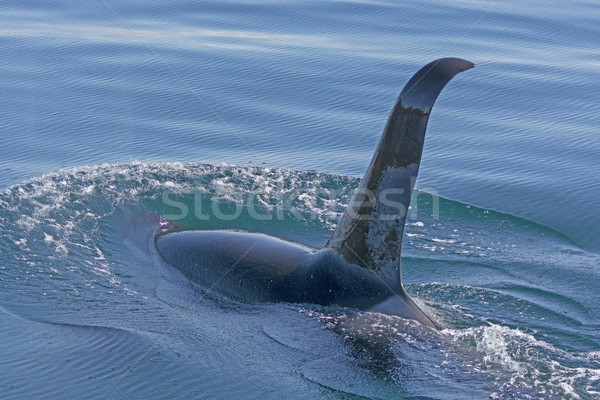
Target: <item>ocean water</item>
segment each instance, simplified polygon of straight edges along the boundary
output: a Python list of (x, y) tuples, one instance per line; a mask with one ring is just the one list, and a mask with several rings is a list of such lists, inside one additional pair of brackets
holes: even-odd
[[(599, 5), (592, 1), (303, 1), (143, 1), (102, 0), (87, 2), (3, 1), (0, 5), (0, 342), (0, 398), (223, 398), (592, 399), (600, 397), (600, 228), (598, 210), (600, 190)], [(402, 274), (406, 289), (445, 326), (438, 333), (395, 317), (367, 313), (348, 323), (352, 310), (303, 304), (243, 304), (189, 282), (171, 268), (155, 264), (135, 244), (144, 238), (143, 226), (131, 228), (136, 215), (154, 212), (200, 228), (232, 228), (266, 233), (319, 249), (325, 244), (369, 163), (394, 100), (409, 77), (427, 62), (449, 55), (474, 61), (476, 68), (460, 74), (444, 89), (431, 115), (421, 167), (404, 240)]]

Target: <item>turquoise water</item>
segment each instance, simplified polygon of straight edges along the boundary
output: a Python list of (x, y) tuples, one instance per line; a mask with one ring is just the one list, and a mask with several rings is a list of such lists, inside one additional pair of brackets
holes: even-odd
[[(599, 6), (593, 2), (359, 2), (326, 0), (297, 3), (267, 2), (3, 2), (0, 6), (0, 207), (0, 311), (1, 398), (65, 397), (102, 398), (467, 398), (598, 398), (600, 394), (600, 230), (597, 217), (600, 169), (598, 47)], [(289, 304), (239, 304), (216, 293), (206, 293), (173, 271), (152, 264), (127, 234), (127, 219), (142, 211), (177, 217), (184, 223), (207, 228), (235, 228), (267, 233), (319, 249), (326, 242), (369, 163), (392, 104), (407, 79), (423, 64), (446, 55), (472, 60), (477, 67), (456, 77), (442, 93), (433, 111), (403, 248), (403, 278), (408, 290), (447, 327), (438, 334), (397, 318), (369, 314), (349, 327), (345, 309)], [(164, 201), (165, 192), (185, 205), (184, 211)]]

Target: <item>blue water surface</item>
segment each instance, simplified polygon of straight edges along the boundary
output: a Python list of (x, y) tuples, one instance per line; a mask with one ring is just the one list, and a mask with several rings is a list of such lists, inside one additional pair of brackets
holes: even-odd
[[(1, 397), (180, 398), (474, 398), (598, 398), (600, 394), (600, 227), (597, 209), (600, 192), (599, 5), (592, 1), (303, 1), (96, 1), (3, 1), (0, 5), (0, 271)], [(153, 264), (126, 234), (128, 218), (144, 211), (169, 216), (181, 211), (163, 202), (166, 191), (187, 206), (181, 221), (204, 228), (229, 228), (263, 232), (317, 248), (325, 244), (368, 165), (394, 100), (409, 77), (428, 61), (450, 55), (474, 61), (476, 68), (460, 74), (444, 89), (432, 113), (403, 250), (403, 278), (407, 288), (447, 327), (438, 334), (397, 318), (365, 314), (361, 327), (348, 328), (345, 309), (283, 304), (240, 304), (214, 293), (206, 293), (176, 273)], [(195, 218), (196, 195), (211, 216), (208, 221)], [(254, 208), (267, 218), (255, 219)]]

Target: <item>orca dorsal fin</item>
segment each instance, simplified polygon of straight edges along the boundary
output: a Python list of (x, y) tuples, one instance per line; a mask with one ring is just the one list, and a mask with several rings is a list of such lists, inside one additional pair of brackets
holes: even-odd
[(393, 287), (401, 286), (400, 269), (400, 253), (405, 222), (412, 192), (419, 168), (428, 118), (432, 107), (443, 88), (455, 75), (474, 66), (471, 62), (457, 58), (442, 58), (425, 65), (410, 79), (403, 89), (391, 112), (377, 149), (367, 171), (346, 211), (325, 247), (336, 251), (348, 262), (374, 271)]

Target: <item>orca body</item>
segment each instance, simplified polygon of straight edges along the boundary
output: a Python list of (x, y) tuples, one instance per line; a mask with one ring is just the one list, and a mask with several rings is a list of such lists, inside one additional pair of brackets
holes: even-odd
[(393, 315), (415, 320), (429, 327), (438, 327), (434, 321), (413, 302), (402, 286), (400, 272), (400, 252), (406, 217), (420, 162), (427, 123), (431, 109), (442, 89), (455, 75), (474, 66), (471, 62), (456, 58), (443, 58), (427, 64), (410, 79), (402, 91), (390, 115), (374, 157), (351, 202), (326, 246), (319, 251), (262, 234), (230, 231), (181, 230), (164, 221), (153, 237), (157, 252), (166, 263), (182, 271), (189, 279), (243, 301), (278, 301), (330, 305), (334, 304)]

